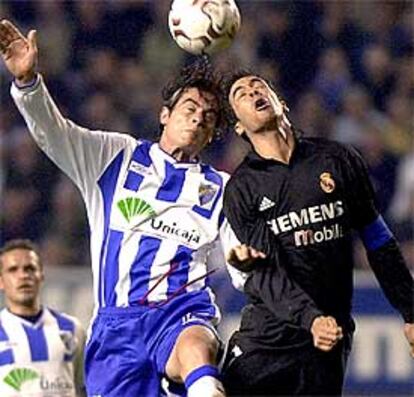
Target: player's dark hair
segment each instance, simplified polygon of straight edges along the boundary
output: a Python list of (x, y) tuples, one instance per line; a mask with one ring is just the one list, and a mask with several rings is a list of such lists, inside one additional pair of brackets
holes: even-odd
[[(21, 249), (35, 252), (39, 257), (39, 253), (38, 248), (35, 243), (28, 239), (14, 239), (7, 242), (6, 242), (4, 246), (0, 248), (0, 269), (1, 271), (2, 263), (2, 259), (3, 255), (9, 252), (14, 250)], [(42, 267), (42, 264), (40, 260), (40, 264)]]
[[(255, 75), (250, 69), (239, 69), (239, 70), (226, 74), (222, 79), (222, 89), (226, 98), (226, 101), (224, 109), (225, 115), (229, 125), (233, 130), (238, 120), (236, 115), (228, 100), (231, 88), (236, 81), (244, 77)], [(241, 136), (242, 139), (249, 143), (251, 142), (244, 132)]]
[(188, 65), (183, 67), (177, 76), (166, 84), (162, 91), (163, 105), (172, 110), (185, 91), (190, 88), (196, 88), (204, 92), (214, 95), (217, 101), (217, 118), (216, 129), (214, 137), (217, 138), (221, 137), (227, 128), (227, 123), (224, 110), (226, 101), (226, 97), (222, 89), (221, 78), (215, 70), (208, 56), (204, 55), (195, 59), (195, 61)]

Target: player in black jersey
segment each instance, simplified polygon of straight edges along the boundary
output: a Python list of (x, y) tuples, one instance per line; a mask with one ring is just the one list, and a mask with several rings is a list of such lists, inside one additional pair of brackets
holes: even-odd
[[(287, 117), (287, 107), (263, 78), (242, 71), (228, 79), (229, 102), (234, 119), (236, 133), (249, 141), (253, 148), (233, 175), (226, 188), (224, 203), (226, 215), (239, 240), (245, 245), (232, 251), (229, 259), (241, 270), (249, 260), (249, 246), (261, 251), (267, 258), (257, 261), (244, 287), (250, 303), (243, 310), (240, 328), (231, 338), (228, 359), (224, 371), (224, 384), (229, 395), (340, 395), (354, 327), (351, 312), (353, 262), (352, 258), (351, 233), (357, 230), (365, 246), (370, 264), (388, 300), (401, 314), (405, 322), (405, 333), (414, 354), (414, 282), (405, 264), (397, 243), (374, 204), (375, 199), (364, 162), (356, 150), (331, 141), (298, 137)], [(306, 296), (310, 297), (321, 312), (336, 319), (344, 334), (342, 341), (331, 341), (332, 348), (321, 351), (313, 345), (310, 330), (314, 316), (305, 304), (302, 314), (294, 310)], [(298, 287), (295, 294), (290, 288), (286, 290), (286, 279), (278, 276), (281, 268)], [(291, 304), (282, 299), (287, 291)]]

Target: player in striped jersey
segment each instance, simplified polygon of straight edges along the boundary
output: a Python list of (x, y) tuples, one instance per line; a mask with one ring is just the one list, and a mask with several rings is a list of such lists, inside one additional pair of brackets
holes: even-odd
[(31, 31), (26, 39), (8, 20), (0, 22), (0, 49), (6, 66), (16, 79), (10, 91), (37, 144), (78, 186), (85, 202), (91, 231), (91, 250), (96, 313), (86, 351), (86, 379), (88, 394), (98, 396), (157, 396), (160, 389), (160, 378), (165, 376), (174, 381), (185, 384), (189, 396), (218, 397), (224, 395), (216, 364), (219, 342), (214, 327), (219, 320), (219, 313), (208, 285), (207, 263), (213, 250), (231, 246), (231, 235), (222, 216), (222, 194), (228, 175), (200, 162), (197, 155), (211, 140), (223, 120), (219, 84), (210, 67), (205, 61), (184, 69), (179, 77), (166, 87), (163, 94), (164, 104), (159, 117), (162, 130), (160, 141), (156, 143), (136, 139), (124, 134), (95, 131), (80, 127), (62, 116), (51, 98), (41, 76), (35, 72), (37, 60), (36, 33)]
[(5, 397), (28, 396), (47, 397), (52, 396), (67, 397), (84, 396), (83, 370), (83, 348), (85, 340), (85, 333), (77, 319), (41, 305), (40, 300), (40, 292), (44, 277), (42, 263), (34, 246), (29, 240), (10, 240), (0, 251), (0, 289), (4, 292), (6, 307), (0, 313), (0, 396)]

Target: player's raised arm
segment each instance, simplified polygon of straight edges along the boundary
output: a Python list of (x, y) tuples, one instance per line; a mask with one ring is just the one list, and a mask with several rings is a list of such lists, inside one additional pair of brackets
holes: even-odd
[(35, 30), (30, 30), (26, 38), (9, 20), (2, 20), (0, 23), (0, 49), (1, 55), (7, 68), (15, 78), (18, 85), (26, 85), (34, 79), (36, 72), (36, 67), (38, 59), (38, 54)]
[(41, 75), (37, 73), (36, 67), (38, 58), (35, 30), (31, 30), (26, 37), (9, 21), (3, 19), (0, 23), (0, 50), (3, 61), (15, 80), (11, 88), (11, 94), (19, 110), (23, 117), (32, 136), (38, 145), (59, 168), (69, 176), (77, 185), (83, 194), (87, 194), (89, 184), (94, 182), (114, 157), (126, 146), (132, 147), (136, 145), (136, 140), (124, 134), (110, 134), (100, 131), (93, 131), (81, 127), (64, 116), (60, 111), (51, 97)]

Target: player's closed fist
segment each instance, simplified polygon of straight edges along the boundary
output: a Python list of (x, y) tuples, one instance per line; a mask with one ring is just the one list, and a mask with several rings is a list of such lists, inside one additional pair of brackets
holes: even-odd
[(336, 320), (331, 316), (319, 316), (314, 320), (312, 324), (311, 331), (313, 338), (314, 346), (319, 349), (323, 351), (329, 351), (343, 338), (343, 334), (342, 327), (338, 326)]
[(227, 256), (227, 261), (230, 265), (243, 272), (247, 272), (253, 270), (257, 260), (266, 258), (266, 255), (262, 252), (244, 244), (242, 244), (232, 248), (229, 252)]

